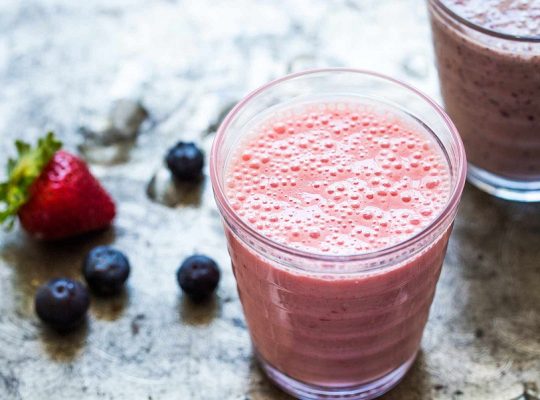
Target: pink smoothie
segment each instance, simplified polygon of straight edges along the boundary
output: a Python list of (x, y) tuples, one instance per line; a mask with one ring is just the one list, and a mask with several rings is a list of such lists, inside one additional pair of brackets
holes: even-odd
[[(406, 114), (393, 109), (352, 99), (297, 104), (275, 110), (252, 122), (228, 162), (225, 185), (227, 198), (235, 212), (249, 225), (267, 238), (292, 248), (314, 254), (343, 255), (370, 253), (404, 242), (427, 227), (442, 211), (447, 204), (450, 188), (450, 174), (446, 158), (440, 146), (426, 129)], [(293, 378), (308, 383), (336, 387), (368, 382), (384, 376), (414, 357), (427, 319), (447, 244), (449, 229), (426, 248), (392, 267), (369, 272), (311, 268), (298, 269), (286, 267), (256, 253), (227, 228), (229, 247), (240, 296), (256, 351), (269, 364)]]

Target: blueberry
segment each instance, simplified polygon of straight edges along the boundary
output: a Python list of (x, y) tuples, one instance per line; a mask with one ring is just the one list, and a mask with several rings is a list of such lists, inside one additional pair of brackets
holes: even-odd
[(58, 278), (50, 281), (38, 289), (35, 296), (35, 309), (38, 316), (41, 320), (53, 328), (60, 331), (65, 331), (71, 329), (80, 323), (84, 318), (89, 307), (90, 301), (87, 289), (82, 283), (66, 278)]
[(195, 301), (201, 301), (210, 297), (217, 287), (220, 277), (220, 271), (218, 266), (215, 261), (208, 257), (203, 255), (193, 255), (184, 260), (177, 272), (177, 279), (180, 286), (189, 298)]
[(98, 246), (91, 250), (84, 259), (82, 272), (88, 284), (91, 289), (102, 294), (111, 294), (119, 292), (122, 288), (130, 273), (130, 265), (126, 256), (121, 252), (109, 246)]
[(168, 167), (176, 179), (183, 181), (192, 181), (201, 176), (204, 162), (204, 156), (200, 149), (192, 142), (184, 142), (180, 141), (168, 151), (165, 160)]

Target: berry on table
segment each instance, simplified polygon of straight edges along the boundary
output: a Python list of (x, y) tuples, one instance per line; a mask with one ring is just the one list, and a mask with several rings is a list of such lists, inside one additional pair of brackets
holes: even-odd
[(16, 216), (18, 216), (22, 226), (28, 233), (37, 238), (47, 240), (54, 240), (74, 236), (108, 227), (113, 221), (116, 211), (114, 202), (98, 181), (91, 173), (85, 162), (76, 156), (60, 149), (61, 144), (51, 131), (33, 147), (26, 143), (17, 141), (16, 146), (18, 155), (17, 159), (9, 159), (7, 169), (7, 180), (0, 183), (0, 224), (6, 223), (8, 227), (12, 226)]
[(38, 288), (35, 297), (35, 309), (38, 316), (41, 320), (51, 327), (59, 331), (66, 331), (71, 329), (83, 321), (89, 307), (90, 299), (86, 287), (80, 282), (66, 278), (58, 278), (50, 281)]
[(193, 181), (201, 176), (204, 163), (204, 156), (201, 150), (192, 142), (183, 142), (181, 141), (169, 149), (165, 159), (167, 166), (175, 178), (181, 181)]
[(102, 294), (111, 294), (119, 292), (122, 288), (130, 273), (130, 264), (128, 258), (121, 252), (109, 246), (98, 246), (91, 250), (84, 259), (82, 271), (89, 287), (93, 290)]
[(216, 262), (212, 259), (204, 255), (193, 255), (184, 260), (177, 272), (177, 279), (181, 288), (189, 298), (195, 301), (201, 301), (210, 297), (215, 290), (220, 280), (220, 271)]

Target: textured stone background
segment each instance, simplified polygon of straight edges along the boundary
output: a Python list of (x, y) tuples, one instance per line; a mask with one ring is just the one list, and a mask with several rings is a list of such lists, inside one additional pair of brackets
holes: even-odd
[[(254, 364), (217, 213), (207, 179), (196, 187), (173, 187), (161, 165), (163, 152), (179, 138), (197, 140), (208, 152), (219, 116), (246, 92), (276, 76), (310, 67), (347, 66), (373, 69), (401, 78), (437, 97), (437, 86), (425, 8), (422, 0), (236, 0), (232, 1), (113, 0), (0, 0), (0, 151), (2, 163), (13, 150), (12, 138), (34, 139), (48, 129), (55, 129), (70, 150), (81, 152), (92, 164), (92, 168), (118, 201), (119, 213), (113, 230), (64, 243), (47, 245), (34, 242), (18, 230), (0, 234), (0, 399), (103, 399), (284, 400), (288, 397), (272, 387)], [(418, 360), (403, 382), (384, 398), (388, 400), (444, 399), (534, 399), (540, 395), (540, 207), (497, 201), (467, 186)], [(88, 324), (79, 332), (62, 337), (42, 329), (32, 310), (34, 288), (52, 276), (79, 276), (80, 261), (87, 250), (98, 243), (112, 243), (129, 253), (133, 268), (127, 292), (112, 302), (94, 298)], [(173, 276), (181, 260), (196, 250), (216, 257), (223, 269), (223, 277), (216, 300), (205, 307), (194, 307), (182, 299)], [(119, 142), (87, 133), (100, 128), (115, 99), (139, 99), (151, 114), (137, 137)]]

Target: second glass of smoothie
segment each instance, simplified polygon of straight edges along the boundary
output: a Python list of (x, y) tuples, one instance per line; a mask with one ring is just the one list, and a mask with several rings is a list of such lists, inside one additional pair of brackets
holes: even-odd
[(267, 375), (282, 389), (301, 399), (369, 399), (381, 395), (400, 381), (415, 359), (427, 319), (465, 179), (466, 164), (463, 146), (455, 128), (443, 111), (428, 98), (405, 84), (377, 74), (353, 70), (334, 69), (311, 71), (287, 76), (253, 92), (234, 108), (221, 125), (213, 146), (210, 166), (213, 189), (223, 220), (237, 286), (257, 358)]
[(442, 95), (446, 110), (456, 125), (463, 139), (469, 162), (469, 180), (478, 187), (496, 196), (512, 200), (525, 201), (540, 201), (540, 0), (428, 0), (436, 56)]

